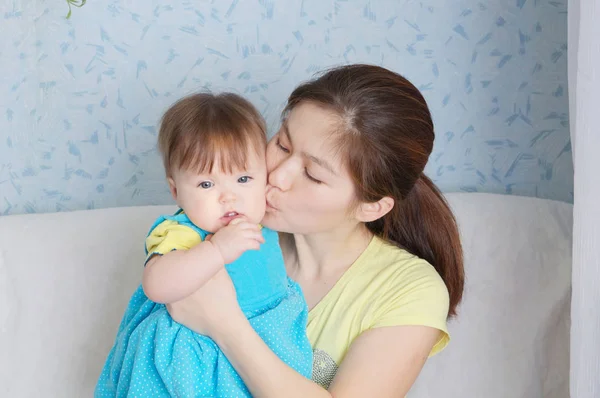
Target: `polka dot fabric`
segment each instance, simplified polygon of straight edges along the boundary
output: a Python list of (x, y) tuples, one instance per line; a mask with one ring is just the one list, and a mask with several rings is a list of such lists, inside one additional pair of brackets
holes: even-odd
[[(218, 347), (210, 338), (196, 333), (172, 320), (164, 305), (155, 303), (148, 299), (140, 286), (132, 296), (118, 331), (115, 344), (110, 352), (96, 387), (95, 397), (252, 397), (237, 373)], [(312, 349), (306, 334), (308, 310), (300, 287), (286, 276), (276, 232), (263, 228), (266, 243), (262, 245), (261, 250), (247, 252), (227, 268), (236, 289), (241, 307), (253, 327), (269, 347), (287, 364), (309, 379), (312, 374)]]

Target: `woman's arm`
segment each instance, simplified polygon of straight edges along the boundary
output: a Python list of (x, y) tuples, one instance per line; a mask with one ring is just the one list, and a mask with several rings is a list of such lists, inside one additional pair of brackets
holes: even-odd
[(215, 245), (209, 241), (204, 241), (188, 250), (175, 250), (163, 255), (155, 255), (149, 260), (144, 269), (142, 284), (144, 292), (149, 299), (157, 303), (170, 303), (181, 300), (200, 288), (224, 266), (223, 256)]
[(323, 388), (295, 371), (274, 354), (255, 331), (245, 317), (236, 317), (236, 320), (229, 325), (226, 329), (212, 337), (244, 381), (253, 397), (275, 397), (279, 398), (283, 396), (287, 398), (301, 397), (328, 398), (333, 396)]
[(364, 333), (353, 342), (336, 375), (330, 387), (332, 396), (346, 398), (373, 396), (382, 398), (393, 397), (404, 397), (409, 391), (423, 367), (432, 349), (440, 337), (440, 331), (431, 327), (421, 326), (395, 326), (373, 329)]
[(197, 332), (213, 338), (245, 382), (253, 396), (267, 398), (284, 396), (291, 398), (349, 398), (371, 396), (384, 398), (404, 396), (409, 390), (441, 333), (436, 329), (423, 326), (405, 326), (383, 327), (365, 332), (353, 342), (328, 391), (296, 372), (277, 357), (254, 330), (239, 308), (231, 280), (225, 271), (219, 271), (205, 286), (182, 301), (167, 306), (170, 314), (178, 322)]
[(362, 398), (371, 396), (380, 398), (405, 396), (415, 381), (439, 336), (440, 332), (436, 329), (422, 326), (400, 326), (374, 329), (364, 333), (352, 344), (337, 373), (328, 391), (297, 373), (278, 358), (254, 331), (248, 322), (244, 319), (214, 339), (245, 382), (253, 396), (266, 398), (283, 396), (303, 398), (308, 397)]

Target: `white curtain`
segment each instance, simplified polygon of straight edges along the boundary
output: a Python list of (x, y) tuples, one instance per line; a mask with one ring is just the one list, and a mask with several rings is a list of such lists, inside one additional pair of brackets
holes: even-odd
[(570, 125), (575, 174), (574, 199), (573, 259), (572, 280), (570, 398), (600, 398), (600, 0), (569, 0), (568, 7), (568, 63)]

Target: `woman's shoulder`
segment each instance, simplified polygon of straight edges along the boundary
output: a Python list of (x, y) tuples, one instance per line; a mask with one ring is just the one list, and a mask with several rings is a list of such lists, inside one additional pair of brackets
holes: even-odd
[(437, 271), (429, 262), (375, 236), (374, 240), (361, 257), (359, 267), (351, 282), (364, 292), (369, 292), (370, 300), (379, 304), (377, 308), (382, 312), (397, 311), (414, 311), (418, 313), (433, 313), (445, 320), (449, 306), (449, 295), (446, 285)]
[(371, 328), (391, 326), (412, 325), (427, 326), (442, 330), (442, 336), (434, 348), (432, 354), (442, 349), (449, 340), (446, 322), (449, 308), (449, 293), (444, 281), (434, 267), (427, 261), (381, 239), (376, 238), (375, 249), (372, 256), (367, 256), (364, 266), (365, 272), (361, 275), (357, 275), (356, 280), (365, 279), (361, 282), (366, 284), (365, 289), (371, 292), (369, 299), (373, 304), (372, 309), (367, 315), (368, 323)]
[(359, 266), (362, 272), (385, 281), (389, 284), (394, 286), (399, 284), (406, 285), (417, 283), (421, 284), (426, 283), (445, 286), (441, 277), (434, 267), (427, 261), (397, 246), (387, 242), (378, 237), (374, 237), (373, 240), (361, 258)]
[(309, 332), (316, 337), (324, 329), (339, 338), (336, 331), (341, 327), (347, 330), (353, 330), (357, 335), (368, 330), (383, 327), (416, 325), (431, 327), (440, 330), (442, 334), (432, 353), (437, 352), (449, 342), (446, 322), (449, 308), (449, 294), (444, 282), (433, 266), (423, 259), (408, 252), (379, 238), (374, 237), (368, 247), (326, 296), (309, 314)]

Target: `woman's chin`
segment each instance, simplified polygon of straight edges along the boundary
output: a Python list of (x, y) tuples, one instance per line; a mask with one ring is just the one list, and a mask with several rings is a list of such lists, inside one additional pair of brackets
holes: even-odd
[(278, 230), (275, 227), (277, 223), (277, 217), (271, 212), (267, 211), (264, 216), (261, 222), (261, 225), (268, 228), (274, 230)]
[(295, 232), (289, 231), (290, 227), (288, 223), (282, 218), (280, 212), (271, 212), (267, 211), (261, 223), (265, 227), (278, 232), (291, 233)]

